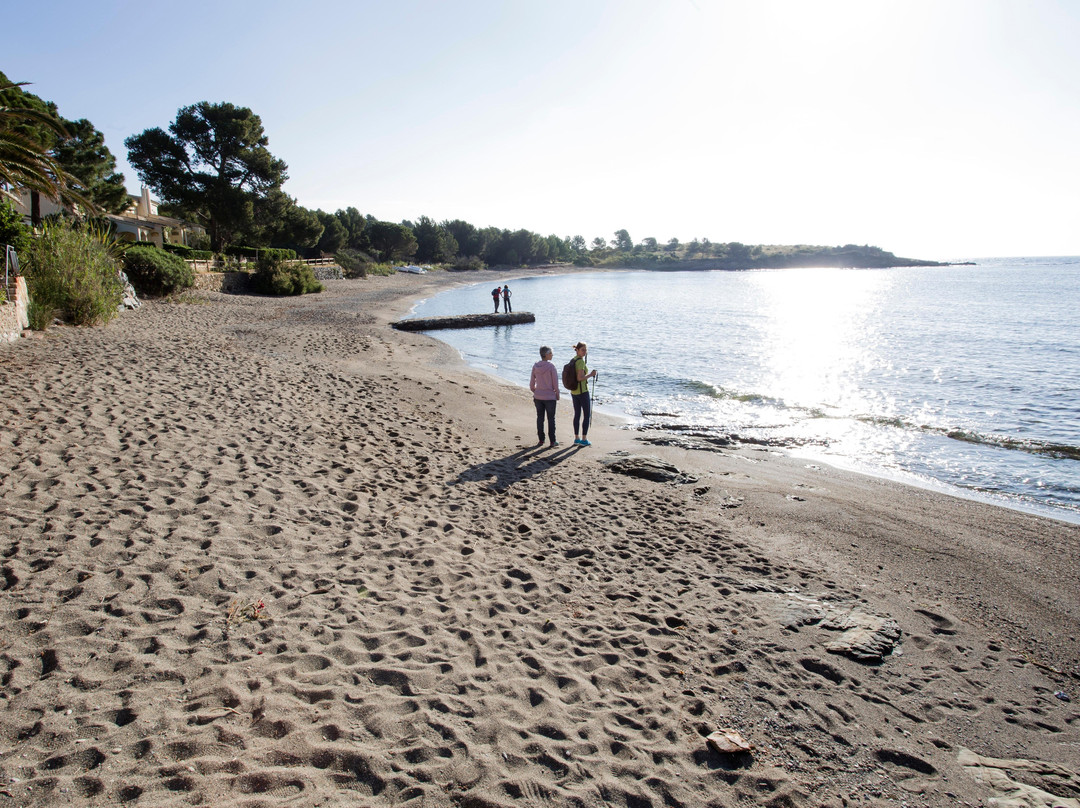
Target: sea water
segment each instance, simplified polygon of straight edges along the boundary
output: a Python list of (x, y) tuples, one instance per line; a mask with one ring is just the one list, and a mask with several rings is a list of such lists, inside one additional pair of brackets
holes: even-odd
[(589, 345), (589, 366), (600, 371), (594, 389), (598, 409), (624, 417), (633, 425), (654, 424), (733, 434), (833, 465), (964, 495), (1080, 523), (1080, 257), (1059, 258), (978, 259), (970, 266), (860, 270), (828, 268), (730, 272), (604, 272), (522, 278), (491, 274), (488, 281), (444, 292), (415, 306), (414, 315), (423, 317), (491, 311), (494, 283), (510, 284), (514, 310), (534, 312), (536, 323), (468, 330), (439, 330), (430, 334), (458, 349), (466, 362), (525, 386), (541, 345), (553, 347), (557, 368), (573, 357), (572, 345), (580, 340)]

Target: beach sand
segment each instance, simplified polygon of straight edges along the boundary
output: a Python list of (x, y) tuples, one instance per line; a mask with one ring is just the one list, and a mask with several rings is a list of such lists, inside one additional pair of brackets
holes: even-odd
[[(323, 294), (288, 300), (194, 292), (179, 302), (151, 301), (102, 328), (59, 328), (0, 348), (0, 804), (194, 806), (625, 806), (1080, 806), (1080, 527), (819, 466), (750, 446), (709, 453), (643, 445), (636, 434), (600, 417), (588, 449), (572, 448), (568, 397), (559, 403), (559, 449), (535, 448), (534, 411), (527, 391), (469, 369), (452, 350), (426, 335), (396, 332), (387, 325), (439, 287), (503, 276), (487, 272), (331, 281)], [(698, 479), (681, 485), (615, 474), (601, 461), (616, 451), (656, 456)], [(706, 738), (723, 729), (749, 743), (749, 753), (718, 753)], [(865, 645), (892, 652), (877, 660), (852, 658)]]

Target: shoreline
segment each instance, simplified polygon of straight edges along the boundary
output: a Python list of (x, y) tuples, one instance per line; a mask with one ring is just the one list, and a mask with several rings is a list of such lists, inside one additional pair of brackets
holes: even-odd
[[(389, 328), (419, 297), (478, 278), (428, 274), (329, 282), (325, 293), (288, 300), (195, 293), (185, 303), (152, 301), (101, 329), (62, 328), (0, 349), (7, 405), (0, 413), (0, 543), (5, 622), (0, 628), (0, 782), (19, 805), (475, 805), (726, 805), (753, 802), (803, 806), (976, 804), (1005, 796), (1001, 778), (1063, 798), (1080, 782), (1080, 527), (745, 447), (703, 457), (678, 447), (645, 447), (607, 415), (598, 416), (589, 450), (565, 446), (569, 406), (559, 403), (560, 448), (536, 449), (528, 391), (471, 368), (438, 339)], [(699, 479), (679, 486), (618, 475), (599, 461), (615, 452), (652, 455)], [(894, 641), (880, 661), (829, 648), (859, 627)], [(734, 757), (711, 750), (705, 736), (724, 728), (735, 730), (755, 748)], [(1026, 772), (1019, 758), (1048, 764)]]
[[(854, 473), (932, 492), (1002, 508), (1019, 513), (1045, 518), (1080, 527), (1080, 514), (1065, 508), (1018, 500), (1014, 501), (1006, 496), (995, 496), (992, 492), (969, 489), (930, 477), (922, 477), (917, 474), (899, 469), (863, 467), (853, 460), (845, 463), (845, 458), (831, 457), (825, 452), (803, 452), (781, 439), (770, 442), (766, 441), (746, 445), (757, 445)], [(646, 272), (650, 270), (626, 268), (565, 267), (559, 264), (543, 267), (541, 272), (519, 270), (517, 277), (522, 278), (543, 274), (549, 275), (616, 272)], [(594, 411), (623, 422), (625, 427), (640, 432), (666, 432), (663, 423), (652, 424), (636, 421), (633, 416), (605, 409), (594, 405)], [(472, 369), (527, 390), (527, 384), (502, 376), (492, 368), (462, 360)], [(695, 432), (715, 432), (718, 438), (733, 438), (738, 442), (738, 436), (727, 435), (716, 426), (696, 427), (680, 427)], [(418, 306), (433, 295), (413, 301), (409, 314)]]

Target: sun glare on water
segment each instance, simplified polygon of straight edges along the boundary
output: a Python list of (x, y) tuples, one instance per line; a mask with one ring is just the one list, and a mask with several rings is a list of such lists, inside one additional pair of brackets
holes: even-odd
[(883, 402), (870, 400), (855, 381), (878, 361), (875, 346), (880, 337), (876, 328), (875, 313), (884, 304), (888, 289), (887, 277), (870, 272), (833, 269), (807, 269), (795, 272), (757, 274), (754, 280), (763, 301), (765, 315), (761, 382), (764, 392), (793, 406), (840, 415), (880, 413)]

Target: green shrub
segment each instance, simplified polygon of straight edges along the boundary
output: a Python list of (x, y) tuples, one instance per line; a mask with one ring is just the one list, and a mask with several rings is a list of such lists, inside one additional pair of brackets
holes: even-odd
[(257, 248), (244, 246), (232, 245), (234, 246), (228, 246), (223, 249), (223, 255), (239, 258), (246, 258), (250, 260), (256, 259), (258, 251)]
[(23, 224), (22, 217), (9, 203), (0, 203), (0, 263), (3, 259), (3, 245), (11, 245), (21, 257), (28, 247), (30, 240), (30, 229)]
[(457, 256), (450, 266), (451, 269), (459, 271), (470, 270), (482, 270), (486, 266), (482, 260), (476, 256)]
[(366, 278), (368, 268), (371, 263), (371, 258), (363, 252), (348, 248), (344, 248), (335, 254), (335, 261), (341, 267), (346, 278)]
[(257, 268), (251, 278), (256, 291), (263, 294), (279, 296), (290, 296), (323, 291), (323, 285), (315, 278), (312, 268), (302, 263), (284, 261), (275, 257), (264, 257), (259, 260)]
[(297, 259), (297, 255), (296, 250), (284, 248), (258, 248), (258, 258), (274, 258), (285, 261), (292, 261)]
[(192, 232), (187, 235), (187, 242), (191, 249), (198, 251), (212, 251), (212, 246), (209, 235), (205, 233), (200, 233)]
[(129, 248), (124, 255), (124, 267), (130, 281), (139, 293), (154, 296), (161, 296), (194, 286), (194, 271), (182, 258), (151, 245), (140, 245)]
[(162, 246), (165, 252), (177, 255), (185, 259), (189, 259), (191, 256), (192, 249), (185, 245), (166, 243)]
[(294, 249), (262, 247), (253, 247), (237, 245), (227, 246), (222, 252), (223, 255), (236, 258), (243, 258), (249, 260), (259, 260), (263, 258), (272, 258), (280, 260), (297, 260), (297, 255)]
[(189, 257), (192, 260), (214, 260), (215, 256), (215, 252), (208, 250), (203, 250), (191, 249)]
[(53, 306), (39, 302), (35, 297), (30, 297), (27, 302), (27, 313), (29, 326), (32, 330), (39, 331), (44, 331), (52, 322), (55, 316), (56, 311)]
[(22, 269), (26, 279), (31, 302), (31, 326), (41, 331), (50, 323), (57, 311), (75, 325), (90, 325), (107, 322), (117, 315), (124, 290), (119, 276), (120, 262), (112, 253), (115, 248), (104, 231), (59, 220), (46, 223), (39, 238), (32, 240), (26, 252), (26, 260)]

